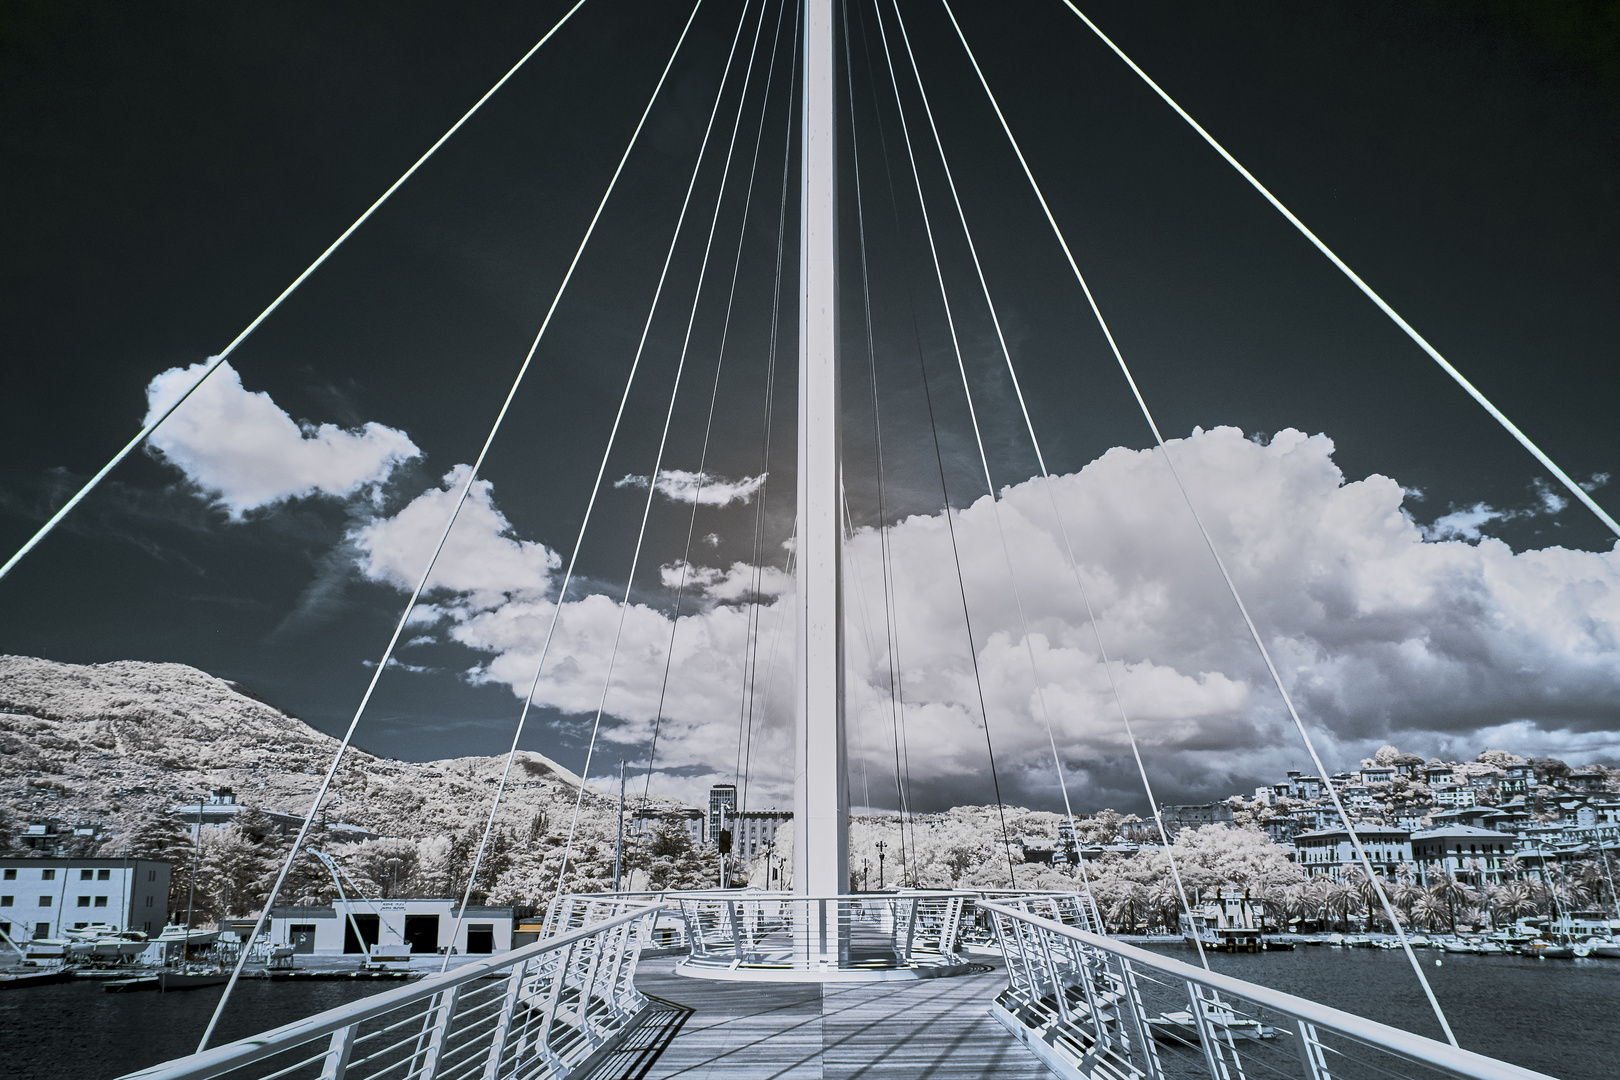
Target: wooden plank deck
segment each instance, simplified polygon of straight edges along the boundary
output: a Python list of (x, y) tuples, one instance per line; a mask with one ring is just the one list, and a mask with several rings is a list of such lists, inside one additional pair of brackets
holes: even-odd
[(831, 985), (712, 982), (673, 975), (674, 960), (660, 959), (642, 963), (636, 983), (646, 993), (666, 1003), (613, 1059), (596, 1072), (594, 1080), (876, 1080), (1050, 1080), (1052, 1074), (988, 1014), (989, 1001), (1005, 984), (1001, 972), (907, 982)]

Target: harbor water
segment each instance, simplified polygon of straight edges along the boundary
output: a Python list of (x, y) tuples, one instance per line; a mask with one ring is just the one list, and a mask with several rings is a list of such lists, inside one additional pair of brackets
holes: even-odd
[[(1568, 1080), (1620, 1075), (1620, 959), (1542, 960), (1513, 956), (1473, 956), (1421, 949), (1417, 954), (1463, 1046)], [(105, 1080), (192, 1051), (219, 997), (219, 987), (172, 993), (106, 994), (96, 981), (80, 981), (0, 991), (0, 1075), (10, 1080)], [(1210, 954), (1213, 967), (1225, 973), (1438, 1039), (1439, 1031), (1404, 954), (1394, 951), (1306, 946), (1292, 952), (1239, 955)], [(224, 1017), (216, 1043), (240, 1038), (401, 984), (392, 982), (250, 980), (240, 984)], [(1178, 943), (1149, 947), (1190, 963), (1198, 962), (1191, 947)]]
[[(1549, 960), (1513, 955), (1454, 954), (1431, 948), (1414, 951), (1462, 1047), (1567, 1080), (1620, 1076), (1620, 959)], [(1404, 951), (1307, 945), (1293, 951), (1252, 954), (1209, 954), (1212, 968), (1220, 972), (1435, 1039), (1444, 1038)], [(1189, 944), (1149, 945), (1151, 950), (1197, 965), (1197, 954)]]

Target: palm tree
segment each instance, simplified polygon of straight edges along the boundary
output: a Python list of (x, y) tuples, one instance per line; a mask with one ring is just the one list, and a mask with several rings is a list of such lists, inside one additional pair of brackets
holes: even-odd
[[(1431, 892), (1426, 891), (1420, 893), (1411, 908), (1413, 918), (1422, 920), (1426, 929), (1432, 932), (1437, 922), (1448, 917), (1451, 911), (1445, 900), (1436, 896)], [(1453, 923), (1453, 934), (1455, 929)]]
[(1478, 902), (1479, 896), (1451, 875), (1447, 874), (1432, 886), (1428, 893), (1446, 906), (1452, 935), (1456, 935), (1456, 910), (1459, 905), (1469, 907)]

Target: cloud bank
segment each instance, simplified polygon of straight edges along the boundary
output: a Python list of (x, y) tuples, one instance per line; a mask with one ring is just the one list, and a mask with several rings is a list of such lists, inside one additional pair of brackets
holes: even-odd
[[(940, 515), (915, 515), (890, 529), (893, 607), (886, 608), (878, 534), (861, 529), (848, 546), (849, 723), (854, 801), (893, 806), (896, 737), (917, 798), (928, 804), (989, 800), (986, 720), (1008, 799), (1059, 805), (1046, 724), (1051, 723), (1078, 808), (1124, 801), (1137, 791), (1122, 725), (1052, 509), (1054, 500), (1074, 545), (1115, 677), (1155, 779), (1168, 794), (1217, 793), (1305, 762), (1305, 754), (1159, 453), (1116, 448), (1073, 475), (1016, 484), (957, 513), (955, 524), (975, 639), (967, 641), (946, 524)], [(1348, 482), (1335, 464), (1331, 439), (1286, 430), (1263, 445), (1229, 427), (1170, 442), (1169, 449), (1326, 759), (1346, 766), (1382, 742), (1471, 755), (1510, 736), (1518, 750), (1614, 758), (1620, 740), (1620, 554), (1548, 549), (1519, 552), (1460, 526), (1424, 530), (1403, 506), (1403, 487), (1382, 475)], [(603, 760), (646, 747), (669, 662), (655, 786), (689, 795), (733, 770), (740, 740), (748, 740), (753, 804), (786, 803), (791, 787), (791, 586), (779, 570), (764, 572), (760, 619), (749, 622), (753, 567), (689, 568), (687, 603), (672, 649), (667, 605), (631, 605), (615, 671)], [(449, 637), (486, 656), (472, 677), (526, 692), (553, 607), (550, 551), (514, 538), (483, 485), (426, 621), (444, 620)], [(595, 712), (619, 611), (613, 599), (594, 596), (566, 604), (536, 700), (569, 713)], [(406, 588), (407, 568), (387, 553), (422, 551), (412, 511), (449, 495), (431, 491), (394, 518), (379, 521), (357, 536), (366, 575)], [(998, 539), (996, 509), (1008, 539), (1028, 641)], [(891, 659), (904, 697), (902, 730), (890, 692)], [(753, 698), (746, 691), (747, 656), (758, 655)], [(982, 715), (972, 662), (985, 692)], [(667, 587), (681, 570), (662, 568)]]
[[(296, 422), (265, 393), (245, 391), (238, 373), (226, 361), (150, 436), (149, 446), (238, 521), (250, 511), (294, 498), (321, 495), (344, 499), (383, 482), (397, 465), (421, 454), (405, 433), (373, 422), (354, 432), (329, 424), (314, 425)], [(147, 385), (147, 424), (167, 410), (206, 367), (206, 362), (162, 372)]]

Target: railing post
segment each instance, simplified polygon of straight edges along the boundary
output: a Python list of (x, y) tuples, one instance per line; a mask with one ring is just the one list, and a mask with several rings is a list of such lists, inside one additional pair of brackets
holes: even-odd
[[(1142, 1048), (1142, 1056), (1150, 1080), (1163, 1080), (1164, 1073), (1152, 1032), (1147, 1022), (1147, 1013), (1133, 965), (1128, 959), (1118, 958), (1121, 988), (1128, 1006), (1138, 1045)], [(1106, 969), (1106, 962), (1101, 956), (1097, 960)]]
[(735, 960), (739, 966), (744, 960), (743, 949), (743, 937), (740, 923), (737, 912), (737, 902), (729, 899), (725, 901), (728, 922), (730, 926)]
[(328, 1051), (323, 1061), (318, 1080), (343, 1080), (352, 1051), (355, 1035), (356, 1025), (351, 1024), (333, 1032), (330, 1038)]
[(1295, 1025), (1298, 1036), (1305, 1080), (1331, 1080), (1325, 1057), (1325, 1050), (1318, 1037), (1315, 1026), (1300, 1018)]
[(422, 1053), (422, 1065), (414, 1074), (413, 1080), (435, 1080), (441, 1063), (450, 1025), (459, 996), (461, 987), (457, 985), (440, 992), (432, 1008), (427, 1044)]
[(491, 1038), (490, 1052), (483, 1075), (484, 1080), (494, 1080), (498, 1077), (500, 1062), (505, 1050), (512, 1020), (519, 997), (527, 962), (515, 964), (509, 975), (507, 987)]

